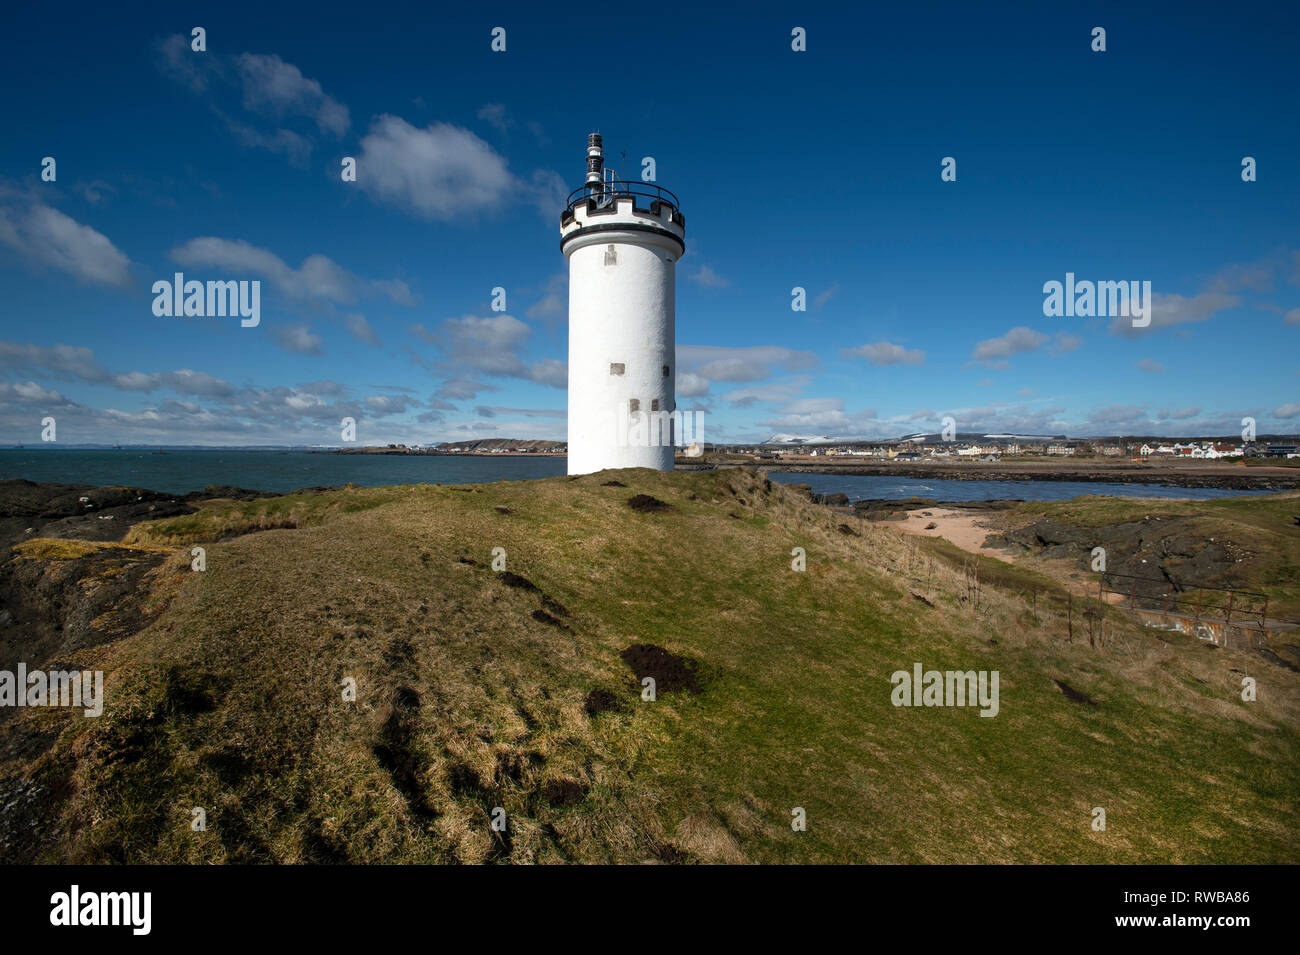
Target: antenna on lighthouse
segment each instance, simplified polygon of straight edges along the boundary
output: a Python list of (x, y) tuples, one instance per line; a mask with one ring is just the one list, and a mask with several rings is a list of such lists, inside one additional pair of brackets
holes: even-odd
[(602, 136), (598, 133), (590, 133), (588, 139), (586, 184), (589, 189), (595, 190), (597, 194), (603, 191), (603, 178), (602, 171), (604, 160), (602, 142)]

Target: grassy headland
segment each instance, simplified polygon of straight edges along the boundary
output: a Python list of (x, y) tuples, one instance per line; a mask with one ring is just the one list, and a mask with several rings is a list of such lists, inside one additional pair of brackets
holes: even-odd
[[(1143, 629), (1111, 609), (1103, 647), (1066, 641), (1066, 621), (1023, 597), (1026, 582), (1049, 594), (1061, 585), (1034, 571), (982, 561), (978, 594), (943, 542), (903, 538), (888, 527), (834, 513), (758, 475), (736, 470), (717, 473), (622, 472), (476, 486), (355, 487), (248, 501), (207, 501), (195, 512), (135, 525), (115, 549), (26, 541), (12, 557), (35, 588), (78, 561), (99, 560), (78, 586), (91, 589), (114, 565), (168, 550), (141, 583), (140, 628), (109, 628), (106, 610), (85, 625), (103, 636), (26, 663), (104, 669), (108, 702), (97, 720), (57, 708), (16, 710), (1, 719), (3, 793), (21, 804), (1, 817), (5, 858), (87, 862), (697, 862), (1300, 862), (1300, 675), (1242, 652)], [(984, 719), (975, 708), (895, 708), (889, 674), (920, 662), (926, 669), (999, 671), (1000, 713)], [(648, 703), (623, 651), (647, 643), (683, 658), (699, 689), (666, 689)], [(1241, 701), (1243, 674), (1258, 679), (1258, 702)], [(206, 571), (190, 570), (192, 546), (206, 548)], [(1248, 500), (1187, 505), (1202, 508), (1269, 506)], [(807, 810), (807, 832), (791, 830), (794, 808)], [(507, 812), (505, 834), (489, 827), (496, 806)], [(634, 495), (649, 495), (667, 508), (628, 506)], [(1094, 806), (1106, 809), (1107, 830), (1092, 830)], [(807, 570), (792, 570), (792, 548), (806, 550)], [(206, 809), (207, 830), (192, 830), (193, 808)], [(507, 574), (492, 570), (494, 548), (504, 548)], [(358, 685), (355, 703), (342, 699), (348, 677)]]

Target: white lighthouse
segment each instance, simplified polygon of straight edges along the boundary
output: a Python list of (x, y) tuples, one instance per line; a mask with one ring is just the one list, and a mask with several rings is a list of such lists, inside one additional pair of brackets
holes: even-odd
[(568, 474), (584, 474), (607, 468), (645, 467), (672, 471), (675, 445), (680, 439), (680, 416), (675, 413), (675, 266), (685, 251), (685, 220), (674, 195), (652, 183), (630, 182), (611, 177), (605, 169), (600, 134), (589, 135), (586, 183), (570, 195), (561, 219), (561, 249), (569, 261)]

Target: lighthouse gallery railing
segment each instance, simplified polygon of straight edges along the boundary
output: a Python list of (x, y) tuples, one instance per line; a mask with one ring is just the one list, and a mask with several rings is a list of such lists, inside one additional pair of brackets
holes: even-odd
[(648, 198), (671, 206), (675, 211), (679, 211), (680, 207), (677, 197), (670, 191), (653, 183), (619, 180), (609, 180), (604, 182), (585, 185), (571, 192), (566, 201), (564, 216), (569, 215), (578, 204), (594, 200), (600, 204), (623, 197)]

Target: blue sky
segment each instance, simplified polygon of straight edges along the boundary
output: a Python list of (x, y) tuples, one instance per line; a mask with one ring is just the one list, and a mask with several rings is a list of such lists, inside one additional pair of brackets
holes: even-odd
[[(1297, 5), (1241, 3), (1128, 10), (1130, 4), (888, 5), (744, 4), (601, 8), (594, 24), (573, 5), (316, 5), (285, 13), (263, 4), (15, 7), (0, 43), (4, 141), (0, 169), (0, 442), (36, 443), (43, 416), (56, 416), (60, 443), (338, 444), (340, 417), (356, 417), (360, 443), (421, 443), (477, 437), (564, 438), (567, 285), (557, 221), (563, 194), (581, 184), (586, 133), (601, 131), (611, 163), (636, 177), (647, 155), (688, 216), (688, 251), (677, 272), (678, 407), (703, 409), (710, 441), (750, 441), (776, 433), (873, 437), (936, 429), (951, 414), (960, 430), (1071, 433), (1236, 434), (1249, 414), (1263, 433), (1300, 431), (1300, 65)], [(155, 317), (151, 285), (180, 271), (196, 279), (260, 279), (261, 325), (243, 329), (236, 318)], [(1070, 273), (1089, 281), (1150, 280), (1156, 301), (1149, 329), (1109, 318), (1045, 317), (1043, 284)], [(358, 182), (340, 180), (341, 157), (357, 157)], [(942, 157), (956, 159), (956, 182), (940, 181)], [(791, 310), (793, 287), (807, 289), (807, 311)], [(1241, 181), (1244, 156), (1256, 158), (1257, 181)], [(492, 28), (506, 28), (506, 52), (492, 52)], [(206, 52), (191, 50), (192, 27), (206, 29)], [(791, 50), (792, 28), (807, 30), (807, 51)], [(1091, 50), (1093, 27), (1106, 28), (1106, 52)], [(45, 156), (56, 159), (56, 181), (41, 181)], [(505, 312), (490, 308), (496, 286), (507, 290)]]

